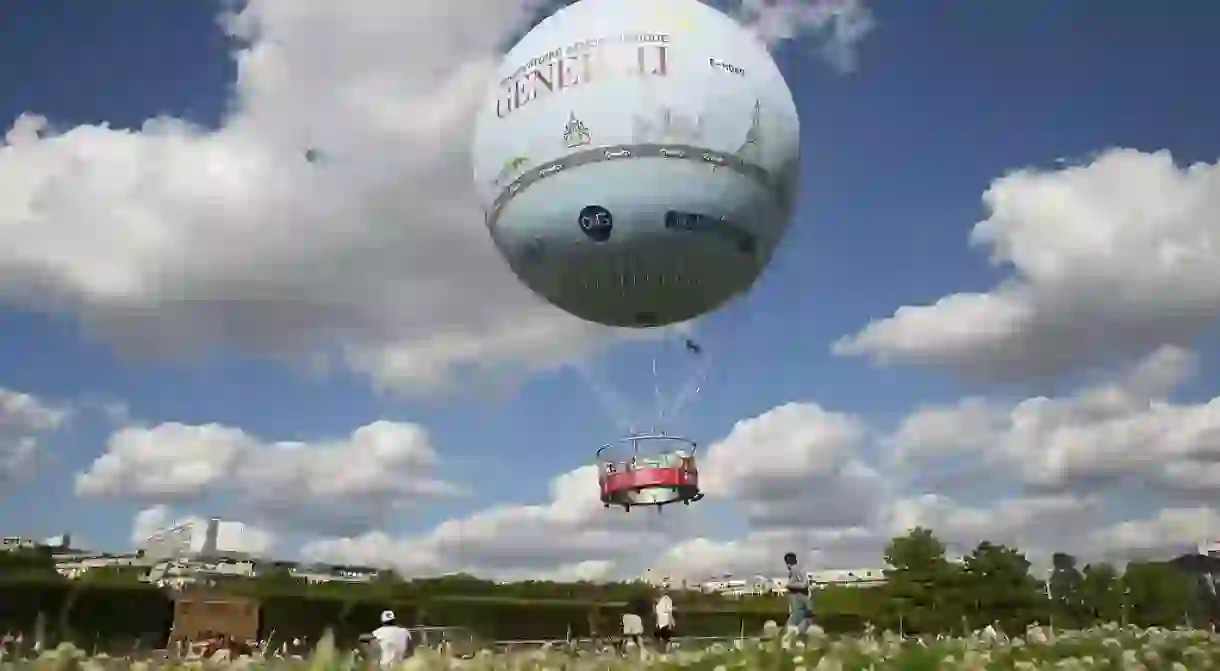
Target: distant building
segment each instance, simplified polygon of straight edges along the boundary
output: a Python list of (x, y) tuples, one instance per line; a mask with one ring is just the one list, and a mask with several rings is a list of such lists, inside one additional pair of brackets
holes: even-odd
[[(647, 568), (639, 580), (643, 583), (656, 588), (670, 588), (674, 586), (672, 578), (668, 575), (664, 575), (657, 572), (650, 568)], [(682, 586), (685, 588), (685, 581)]]
[(747, 589), (747, 581), (734, 578), (732, 574), (723, 574), (723, 575), (712, 577), (702, 582), (699, 587), (701, 592), (710, 593), (716, 593), (724, 595), (731, 593), (740, 593)]
[(1197, 554), (1213, 558), (1220, 558), (1220, 540), (1211, 540), (1200, 543), (1197, 548)]
[(56, 569), (60, 574), (69, 579), (76, 579), (81, 577), (91, 570), (96, 569), (127, 567), (146, 572), (152, 564), (137, 553), (91, 553), (78, 551), (53, 555)]
[(255, 559), (223, 558), (187, 558), (162, 561), (154, 566), (149, 576), (150, 581), (162, 586), (181, 587), (185, 585), (236, 577), (255, 578), (272, 572), (285, 571), (290, 577), (312, 584), (336, 582), (365, 583), (372, 581), (381, 573), (379, 569), (367, 567), (314, 564), (304, 564), (286, 561), (262, 561)]
[(218, 579), (240, 577), (254, 577), (257, 571), (255, 562), (249, 559), (231, 558), (186, 557), (165, 559), (153, 564), (144, 579), (161, 587), (181, 588), (193, 584), (207, 584)]
[(41, 544), (52, 549), (57, 553), (69, 552), (73, 550), (71, 544), (72, 538), (70, 533), (66, 532), (60, 535), (41, 540)]
[(731, 574), (724, 574), (707, 580), (700, 584), (699, 589), (705, 593), (713, 593), (732, 598), (746, 596), (756, 596), (777, 593), (777, 586), (781, 583), (786, 584), (786, 580), (774, 579), (759, 575), (754, 576), (750, 579), (736, 578)]
[(0, 551), (8, 551), (26, 549), (32, 549), (41, 545), (37, 540), (28, 538), (18, 537), (5, 537), (0, 539)]
[(206, 520), (193, 519), (159, 530), (151, 535), (141, 544), (143, 556), (150, 568), (145, 580), (161, 586), (178, 587), (223, 577), (253, 577), (256, 573), (256, 562), (244, 541), (248, 536), (243, 523), (211, 518)]
[(333, 582), (363, 583), (372, 581), (381, 573), (380, 569), (366, 567), (319, 564), (291, 564), (287, 567), (292, 576), (313, 584)]
[(863, 568), (861, 569), (812, 571), (808, 575), (811, 585), (822, 586), (868, 587), (881, 585), (885, 583), (885, 575), (883, 569), (875, 568)]
[(146, 557), (155, 561), (174, 559), (228, 559), (247, 560), (251, 558), (242, 541), (246, 534), (244, 525), (240, 522), (222, 520), (217, 517), (206, 520), (190, 520), (158, 531), (147, 538), (141, 545)]
[(70, 534), (43, 540), (13, 536), (0, 538), (0, 552), (36, 548), (49, 548), (57, 571), (68, 579), (79, 579), (92, 570), (117, 569), (140, 573), (140, 579), (164, 587), (179, 588), (194, 584), (208, 584), (224, 578), (254, 578), (272, 571), (284, 571), (292, 577), (313, 584), (328, 582), (360, 583), (372, 581), (382, 572), (378, 568), (278, 561), (253, 556), (248, 551), (247, 533), (242, 523), (213, 518), (206, 520), (191, 520), (159, 530), (140, 543), (141, 549), (136, 552), (117, 553), (72, 549)]
[[(730, 574), (724, 574), (706, 580), (700, 584), (700, 590), (706, 593), (714, 593), (729, 597), (737, 597), (749, 595), (786, 594), (788, 581), (786, 577), (768, 577), (757, 575), (751, 579), (737, 578)], [(884, 584), (885, 578), (883, 569), (863, 569), (831, 570), (811, 571), (806, 574), (811, 586), (816, 587), (842, 586), (847, 587), (869, 587)]]

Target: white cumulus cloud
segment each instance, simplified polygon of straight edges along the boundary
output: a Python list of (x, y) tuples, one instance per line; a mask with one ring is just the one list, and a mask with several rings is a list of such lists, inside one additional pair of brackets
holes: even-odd
[[(960, 465), (980, 462), (976, 475), (988, 470), (1033, 489), (1063, 491), (1122, 483), (1157, 490), (1168, 496), (1210, 499), (1220, 490), (1220, 473), (1215, 466), (1220, 456), (1220, 399), (1184, 404), (1174, 402), (1170, 394), (1194, 372), (1192, 354), (1175, 347), (1160, 348), (1119, 379), (1055, 398), (1037, 397), (1010, 403), (972, 399), (952, 406), (923, 408), (907, 417), (890, 440), (916, 469), (922, 459), (953, 454)], [(941, 429), (956, 425), (964, 430), (956, 434)]]
[(75, 477), (76, 493), (84, 497), (120, 497), (153, 503), (190, 502), (212, 494), (237, 501), (263, 519), (307, 531), (338, 532), (362, 531), (390, 512), (459, 493), (461, 489), (435, 476), (438, 457), (424, 429), (414, 424), (379, 421), (358, 428), (346, 439), (314, 442), (265, 442), (240, 429), (213, 424), (196, 426), (168, 423), (150, 427), (127, 427), (115, 432), (108, 441), (106, 452)]
[(1168, 151), (1148, 153), (1125, 148), (1103, 152), (1086, 165), (1017, 170), (994, 181), (982, 198), (989, 216), (974, 227), (969, 242), (987, 252), (993, 264), (1009, 271), (1008, 277), (990, 291), (952, 294), (927, 305), (905, 306), (834, 344), (835, 353), (868, 356), (881, 363), (944, 367), (975, 377), (1004, 378), (1050, 374), (1143, 354), (1166, 343), (1187, 346), (1220, 315), (1220, 190), (1220, 164), (1177, 165)]
[(40, 440), (47, 434), (59, 428), (69, 418), (69, 410), (65, 407), (59, 407), (32, 395), (0, 387), (0, 486), (9, 485), (29, 474), (36, 461), (41, 448)]
[(845, 72), (855, 68), (858, 43), (874, 29), (876, 23), (872, 14), (861, 0), (741, 0), (734, 14), (764, 41), (773, 44), (812, 32), (826, 37), (821, 46), (823, 55), (834, 65)]

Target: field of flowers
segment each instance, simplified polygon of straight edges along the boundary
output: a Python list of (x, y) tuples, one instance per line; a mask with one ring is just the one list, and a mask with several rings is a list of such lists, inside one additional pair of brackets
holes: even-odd
[[(969, 637), (933, 640), (912, 640), (885, 633), (849, 638), (834, 638), (815, 633), (801, 639), (743, 640), (662, 654), (654, 651), (628, 649), (626, 653), (577, 651), (549, 647), (514, 653), (482, 652), (469, 659), (458, 659), (423, 649), (399, 667), (400, 671), (442, 669), (495, 669), (591, 671), (622, 669), (680, 669), (722, 671), (733, 669), (764, 669), (781, 671), (916, 670), (946, 669), (953, 670), (1041, 669), (1078, 670), (1099, 669), (1188, 671), (1220, 668), (1220, 635), (1198, 630), (1142, 629), (1109, 625), (1082, 631), (1055, 632), (1034, 627), (1021, 636), (1008, 637), (985, 631)], [(31, 669), (97, 671), (168, 671), (172, 668), (212, 668), (229, 670), (265, 668), (280, 671), (353, 671), (369, 667), (356, 654), (339, 651), (325, 638), (311, 658), (269, 659), (243, 657), (233, 661), (154, 662), (88, 656), (67, 644), (33, 659), (0, 659), (0, 671)]]

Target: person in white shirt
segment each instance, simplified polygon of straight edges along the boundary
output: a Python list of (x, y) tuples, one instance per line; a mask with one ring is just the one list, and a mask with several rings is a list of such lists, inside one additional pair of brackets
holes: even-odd
[(633, 612), (623, 613), (622, 620), (623, 648), (625, 651), (629, 643), (634, 643), (637, 649), (642, 648), (642, 639), (644, 632), (643, 620), (639, 614)]
[(405, 659), (410, 649), (411, 635), (407, 629), (397, 625), (395, 615), (393, 611), (388, 610), (381, 613), (381, 626), (372, 632), (372, 636), (376, 643), (380, 654), (379, 662), (381, 669), (386, 670), (390, 669)]
[(812, 620), (813, 616), (808, 577), (800, 567), (795, 553), (790, 552), (785, 555), (784, 560), (788, 570), (788, 576), (787, 589), (789, 596), (790, 615), (787, 625), (790, 633), (804, 633), (807, 629)]
[(676, 624), (673, 611), (673, 603), (667, 591), (663, 591), (654, 606), (655, 624), (654, 635), (663, 650), (668, 648), (673, 635)]

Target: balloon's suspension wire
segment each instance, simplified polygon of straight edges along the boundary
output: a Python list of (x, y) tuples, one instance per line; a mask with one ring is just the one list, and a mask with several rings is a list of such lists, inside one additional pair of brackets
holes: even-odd
[(652, 371), (654, 392), (655, 408), (655, 414), (658, 425), (664, 422), (664, 404), (662, 396), (660, 383), (657, 371), (657, 360), (655, 356), (652, 359)]
[(655, 432), (662, 432), (667, 423), (675, 420), (700, 391), (712, 362), (711, 354), (684, 338), (685, 354), (696, 359), (691, 371), (673, 393), (668, 395), (664, 392), (661, 374), (664, 368), (656, 355), (651, 360), (652, 385), (654, 410), (652, 426), (641, 426), (641, 418), (622, 397), (585, 362), (577, 362), (576, 369), (582, 378), (586, 382), (603, 409), (619, 429), (631, 436), (647, 428)]
[(686, 406), (700, 391), (712, 362), (713, 352), (701, 352), (697, 356), (698, 360), (694, 369), (674, 395), (668, 408), (664, 408), (658, 417), (662, 423), (668, 418), (676, 418)]
[(601, 382), (585, 362), (579, 360), (576, 364), (576, 369), (593, 393), (602, 407), (610, 417), (618, 429), (630, 435), (635, 433), (639, 430), (632, 422), (626, 402), (608, 385)]

